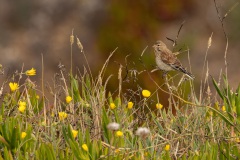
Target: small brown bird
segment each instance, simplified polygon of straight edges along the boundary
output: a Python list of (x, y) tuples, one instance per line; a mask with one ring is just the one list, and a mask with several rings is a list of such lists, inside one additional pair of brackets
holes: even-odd
[(183, 67), (181, 63), (177, 58), (176, 54), (172, 53), (162, 41), (157, 41), (153, 46), (155, 54), (155, 57), (156, 63), (159, 69), (163, 71), (164, 73), (163, 75), (167, 74), (168, 71), (176, 70), (181, 72), (187, 75), (189, 78), (194, 79), (194, 76), (190, 73), (184, 68)]

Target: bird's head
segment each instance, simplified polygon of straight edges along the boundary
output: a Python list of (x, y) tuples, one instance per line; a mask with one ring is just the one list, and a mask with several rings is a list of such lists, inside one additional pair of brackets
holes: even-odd
[(161, 51), (162, 48), (166, 47), (166, 46), (162, 41), (158, 40), (152, 47), (156, 50)]

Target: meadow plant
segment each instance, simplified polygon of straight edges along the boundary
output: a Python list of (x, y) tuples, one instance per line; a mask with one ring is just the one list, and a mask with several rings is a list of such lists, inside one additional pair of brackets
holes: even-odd
[[(84, 159), (88, 160), (103, 159), (156, 159), (240, 159), (240, 148), (239, 144), (240, 134), (240, 86), (234, 92), (228, 83), (227, 74), (220, 75), (223, 81), (223, 86), (213, 78), (209, 78), (207, 72), (197, 89), (194, 80), (188, 80), (183, 76), (176, 75), (172, 76), (167, 75), (162, 84), (157, 83), (155, 78), (150, 70), (142, 60), (140, 64), (145, 70), (139, 70), (126, 63), (127, 67), (119, 66), (118, 83), (114, 91), (107, 88), (112, 76), (107, 76), (106, 71), (116, 49), (111, 53), (99, 71), (98, 75), (94, 76), (89, 65), (81, 42), (77, 37), (77, 47), (87, 63), (82, 72), (74, 72), (72, 48), (74, 47), (75, 37), (72, 32), (70, 36), (71, 54), (71, 66), (68, 73), (61, 64), (52, 85), (45, 86), (44, 79), (44, 70), (42, 69), (41, 89), (30, 79), (39, 72), (33, 68), (24, 72), (16, 72), (11, 80), (5, 80), (0, 91), (1, 102), (0, 115), (0, 159)], [(146, 74), (144, 78), (149, 80), (155, 89), (142, 89), (140, 75), (136, 73)], [(208, 41), (206, 55), (212, 42), (212, 34)], [(123, 69), (126, 69), (127, 76), (123, 77)], [(124, 88), (132, 82), (131, 88)], [(167, 94), (167, 98), (163, 98), (163, 93)], [(203, 70), (210, 70), (204, 65)], [(169, 104), (163, 106), (165, 100)], [(200, 95), (195, 91), (200, 90)], [(213, 87), (208, 84), (212, 83)]]

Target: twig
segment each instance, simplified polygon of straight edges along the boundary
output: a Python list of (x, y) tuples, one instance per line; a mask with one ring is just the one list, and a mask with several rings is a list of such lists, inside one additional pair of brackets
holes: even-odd
[(174, 40), (170, 38), (166, 37), (167, 39), (173, 42), (173, 47), (177, 45), (177, 41), (180, 34), (180, 32), (185, 22), (185, 19), (181, 24), (181, 25), (179, 29), (176, 37), (175, 36), (175, 40)]
[(148, 47), (147, 45), (142, 52), (141, 56), (141, 58)]
[(224, 20), (233, 9), (239, 5), (239, 2), (235, 3), (228, 11), (229, 12), (225, 12), (227, 13), (223, 16), (222, 20)]

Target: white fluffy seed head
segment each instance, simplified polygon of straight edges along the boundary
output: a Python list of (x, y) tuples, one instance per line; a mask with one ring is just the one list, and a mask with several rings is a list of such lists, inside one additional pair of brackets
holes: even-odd
[(137, 135), (143, 138), (147, 137), (150, 133), (150, 130), (148, 128), (144, 127), (139, 127), (136, 132), (136, 136)]
[(113, 123), (109, 123), (107, 126), (108, 129), (111, 130), (118, 130), (120, 126), (121, 125), (115, 122), (111, 122)]

